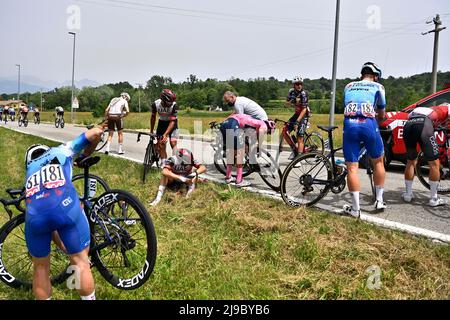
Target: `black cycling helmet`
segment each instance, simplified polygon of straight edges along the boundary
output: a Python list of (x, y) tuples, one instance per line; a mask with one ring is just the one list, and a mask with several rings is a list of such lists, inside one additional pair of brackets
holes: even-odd
[(362, 67), (361, 72), (362, 75), (368, 74), (372, 74), (377, 76), (380, 80), (382, 77), (382, 71), (380, 67), (374, 63), (370, 62), (366, 62)]
[(25, 155), (25, 167), (27, 167), (30, 162), (35, 159), (36, 159), (42, 155), (51, 148), (46, 145), (40, 144), (34, 144), (28, 148)]
[(172, 103), (176, 101), (176, 94), (169, 89), (163, 89), (160, 95), (160, 97), (164, 102), (168, 103)]

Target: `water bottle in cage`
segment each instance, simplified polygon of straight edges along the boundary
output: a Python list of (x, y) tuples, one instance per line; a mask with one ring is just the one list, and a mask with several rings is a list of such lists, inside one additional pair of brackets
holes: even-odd
[(346, 167), (345, 163), (344, 161), (340, 159), (336, 159), (335, 161), (337, 174), (341, 175), (344, 171)]

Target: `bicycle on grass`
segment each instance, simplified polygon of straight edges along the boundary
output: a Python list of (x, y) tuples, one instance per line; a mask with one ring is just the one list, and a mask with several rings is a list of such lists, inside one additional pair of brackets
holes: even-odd
[[(438, 143), (439, 150), (440, 170), (440, 179), (438, 189), (438, 194), (450, 194), (450, 156), (449, 152), (450, 148), (450, 132), (448, 128), (441, 128), (443, 127), (437, 129), (438, 136), (442, 135), (443, 139), (436, 139)], [(416, 173), (419, 180), (427, 189), (430, 189), (429, 178), (429, 164), (422, 151), (419, 155), (418, 160), (416, 166)]]
[[(288, 165), (283, 174), (281, 184), (281, 194), (285, 203), (293, 207), (304, 206), (308, 207), (314, 205), (327, 195), (329, 191), (335, 194), (339, 194), (346, 188), (346, 179), (348, 172), (344, 164), (337, 164), (335, 156), (337, 152), (342, 150), (342, 148), (333, 149), (333, 131), (339, 127), (318, 126), (318, 128), (328, 133), (330, 149), (330, 153), (326, 155), (316, 153), (312, 153), (301, 155)], [(375, 200), (375, 188), (373, 180), (373, 166), (367, 154), (367, 150), (363, 148), (360, 153), (358, 161), (365, 161), (366, 171), (370, 181), (373, 200)]]
[[(152, 221), (146, 209), (136, 197), (124, 190), (110, 190), (106, 183), (99, 177), (89, 174), (89, 168), (99, 162), (100, 158), (96, 156), (83, 159), (78, 165), (85, 170), (81, 177), (75, 175), (75, 187), (84, 189), (79, 194), (83, 195), (80, 199), (84, 206), (84, 210), (89, 222), (91, 233), (91, 241), (89, 253), (92, 266), (96, 267), (105, 280), (118, 289), (129, 290), (135, 289), (143, 285), (151, 275), (156, 261), (157, 247), (156, 235)], [(25, 214), (19, 209), (21, 213), (15, 216), (10, 215), (10, 219), (0, 230), (0, 280), (14, 288), (31, 288), (33, 275), (32, 270), (32, 263), (25, 242), (24, 232)], [(51, 278), (52, 284), (61, 284), (71, 275), (68, 271), (68, 256), (52, 242), (51, 261)], [(21, 208), (20, 203), (25, 197), (22, 189), (20, 197), (9, 201), (1, 200), (5, 207), (17, 204)], [(93, 179), (97, 182), (106, 190), (97, 198), (93, 192)]]
[(154, 164), (154, 162), (159, 169), (159, 164), (160, 158), (159, 154), (156, 149), (156, 145), (158, 141), (158, 137), (159, 139), (161, 137), (156, 134), (152, 133), (141, 132), (138, 132), (137, 141), (138, 142), (140, 142), (141, 135), (146, 135), (150, 138), (146, 148), (146, 150), (144, 158), (143, 163), (142, 182), (145, 183), (147, 173), (149, 172), (153, 164)]
[[(278, 163), (279, 157), (283, 149), (283, 143), (286, 140), (290, 148), (292, 152), (297, 152), (297, 135), (294, 130), (290, 131), (289, 127), (292, 123), (279, 119), (275, 119), (275, 123), (283, 123), (283, 128), (280, 137), (278, 152), (276, 158)], [(315, 152), (323, 155), (325, 145), (322, 137), (319, 133), (315, 132), (310, 133), (305, 131), (304, 142), (304, 148), (303, 153)], [(285, 134), (289, 136), (289, 140), (285, 139)], [(309, 123), (308, 123), (307, 129), (311, 128)]]
[[(264, 182), (273, 190), (279, 192), (282, 174), (279, 165), (270, 152), (265, 149), (258, 144), (256, 152), (256, 164), (251, 164), (250, 161), (249, 152), (250, 148), (248, 139), (245, 139), (245, 152), (243, 170), (243, 178), (255, 172), (259, 174)], [(215, 135), (215, 139), (211, 145), (214, 151), (214, 164), (217, 170), (224, 175), (226, 175), (226, 169), (227, 165), (225, 152), (224, 152), (222, 135), (220, 131), (220, 123), (214, 121), (208, 124)]]

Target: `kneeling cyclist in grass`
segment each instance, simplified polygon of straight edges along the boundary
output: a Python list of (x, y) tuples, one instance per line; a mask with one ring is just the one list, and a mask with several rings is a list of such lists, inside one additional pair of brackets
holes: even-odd
[(164, 165), (157, 195), (154, 201), (149, 204), (155, 207), (161, 200), (166, 188), (176, 189), (184, 185), (188, 185), (188, 189), (186, 197), (189, 197), (194, 190), (198, 181), (198, 174), (206, 173), (206, 167), (195, 160), (191, 151), (182, 148), (175, 151), (175, 155), (166, 160)]

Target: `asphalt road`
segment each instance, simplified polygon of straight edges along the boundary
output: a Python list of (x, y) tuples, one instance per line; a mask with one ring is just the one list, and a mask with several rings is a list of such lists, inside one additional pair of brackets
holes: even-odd
[[(415, 229), (419, 228), (438, 233), (446, 239), (450, 239), (450, 206), (435, 208), (428, 207), (428, 199), (429, 191), (422, 186), (416, 178), (413, 189), (416, 197), (414, 202), (410, 204), (404, 203), (400, 196), (404, 192), (403, 166), (394, 164), (386, 176), (385, 199), (389, 208), (382, 213), (375, 213), (372, 206), (370, 186), (364, 170), (360, 170), (360, 175), (362, 188), (361, 195), (361, 203), (364, 219), (376, 223), (402, 229)], [(56, 129), (53, 125), (41, 123), (40, 125), (29, 124), (28, 128), (18, 127), (17, 122), (5, 124), (1, 122), (0, 126), (7, 127), (19, 131), (63, 142), (71, 140), (87, 129), (67, 124), (64, 129)], [(209, 176), (218, 180), (223, 180), (223, 176), (215, 170), (213, 163), (213, 151), (209, 142), (184, 139), (179, 142), (180, 146), (188, 148), (193, 151), (196, 158), (207, 166)], [(124, 133), (124, 147), (125, 153), (123, 157), (134, 160), (142, 161), (149, 137), (143, 137), (140, 143), (136, 142), (136, 133)], [(345, 203), (351, 202), (347, 189), (339, 195), (330, 194), (321, 200), (317, 207), (336, 213), (340, 211)], [(251, 191), (260, 191), (265, 194), (276, 197), (280, 196), (269, 189), (258, 175), (254, 173), (246, 179), (252, 183)], [(111, 147), (111, 154), (117, 157), (117, 133), (115, 133)], [(282, 171), (287, 164), (288, 152), (283, 152), (281, 159)], [(450, 199), (447, 195), (443, 197), (450, 203)]]

